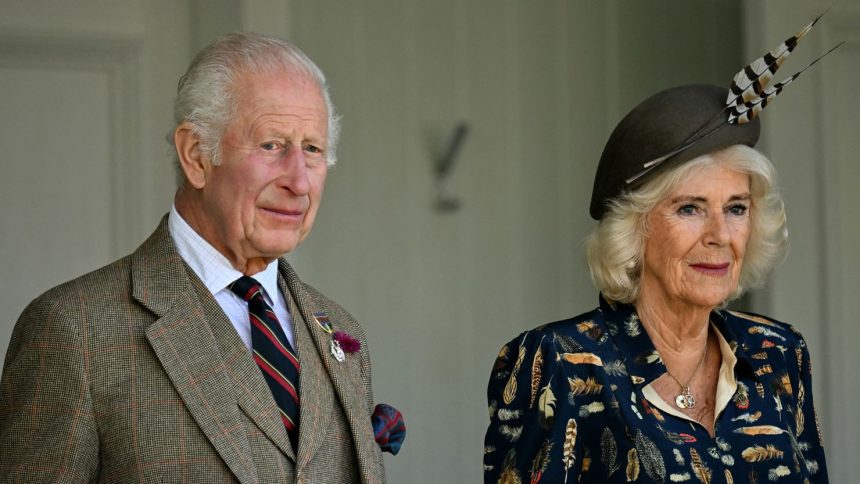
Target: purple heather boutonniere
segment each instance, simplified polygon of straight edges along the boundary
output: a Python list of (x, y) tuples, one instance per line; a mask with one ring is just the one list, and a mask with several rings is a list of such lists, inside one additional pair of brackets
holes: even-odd
[(361, 348), (361, 342), (344, 331), (333, 331), (331, 322), (325, 312), (318, 312), (313, 315), (316, 322), (320, 328), (331, 336), (331, 354), (337, 361), (341, 363), (345, 361), (345, 353), (357, 353)]
[(361, 345), (360, 341), (353, 337), (349, 334), (343, 331), (336, 331), (333, 335), (333, 340), (337, 342), (345, 353), (356, 353), (361, 349)]

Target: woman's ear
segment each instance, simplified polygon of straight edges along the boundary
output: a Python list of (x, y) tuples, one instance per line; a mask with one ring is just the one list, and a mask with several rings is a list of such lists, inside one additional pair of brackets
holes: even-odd
[(206, 184), (207, 174), (211, 167), (211, 161), (203, 152), (201, 148), (201, 142), (191, 123), (184, 122), (178, 126), (174, 132), (174, 143), (177, 151), (179, 163), (188, 185), (196, 189), (202, 189)]

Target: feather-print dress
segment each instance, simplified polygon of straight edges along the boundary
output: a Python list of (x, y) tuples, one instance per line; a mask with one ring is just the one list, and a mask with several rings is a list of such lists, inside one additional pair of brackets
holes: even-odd
[(762, 316), (714, 310), (710, 321), (719, 334), (726, 371), (722, 372), (713, 439), (704, 427), (654, 399), (650, 384), (667, 371), (632, 306), (609, 302), (601, 297), (600, 306), (594, 311), (524, 333), (503, 347), (492, 371), (488, 390), (490, 421), (485, 440), (484, 473), (486, 483), (613, 483), (617, 482), (764, 483), (828, 483), (822, 442), (813, 405), (810, 360), (804, 340), (791, 326)]

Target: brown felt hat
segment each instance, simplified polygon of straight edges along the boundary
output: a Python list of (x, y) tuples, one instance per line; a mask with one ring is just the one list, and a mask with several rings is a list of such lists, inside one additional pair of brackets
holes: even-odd
[[(591, 217), (599, 221), (604, 215), (608, 202), (627, 191), (635, 189), (655, 176), (694, 158), (738, 144), (754, 147), (759, 137), (760, 125), (758, 117), (745, 124), (730, 124), (725, 110), (728, 88), (710, 85), (684, 85), (659, 92), (642, 102), (623, 118), (610, 135), (599, 162), (594, 182), (590, 210)], [(643, 172), (646, 163), (672, 153), (683, 147), (681, 151), (668, 157), (656, 167), (629, 184), (627, 180)]]

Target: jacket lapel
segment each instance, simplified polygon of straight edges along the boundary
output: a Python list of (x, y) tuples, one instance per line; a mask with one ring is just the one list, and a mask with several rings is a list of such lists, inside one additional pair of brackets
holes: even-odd
[(191, 415), (227, 465), (241, 483), (257, 483), (256, 471), (247, 438), (246, 427), (242, 422), (231, 382), (215, 336), (207, 321), (205, 309), (190, 282), (187, 270), (170, 238), (165, 217), (151, 237), (132, 255), (131, 270), (133, 297), (156, 315), (157, 319), (146, 330), (147, 337), (155, 353)]
[[(374, 474), (368, 463), (375, 461), (372, 445), (376, 445), (372, 438), (365, 438), (373, 435), (359, 364), (355, 355), (346, 355), (346, 361), (338, 362), (331, 354), (331, 336), (316, 323), (314, 314), (326, 310), (310, 297), (296, 274), (285, 260), (281, 258), (279, 270), (293, 298), (313, 344), (312, 348), (317, 352), (324, 368), (347, 417), (352, 436), (363, 481), (372, 482)], [(300, 445), (297, 472), (301, 471), (302, 466), (308, 463), (313, 455), (313, 451), (320, 446), (325, 428), (303, 430), (300, 426), (300, 434), (302, 445), (306, 444), (304, 437), (306, 431), (316, 436), (305, 451)], [(325, 415), (308, 416), (308, 420), (324, 421)], [(302, 402), (301, 426), (305, 426), (305, 406)], [(304, 385), (306, 380), (303, 366), (301, 384)], [(338, 327), (338, 321), (332, 321), (335, 331)], [(299, 318), (294, 318), (296, 326), (300, 323)]]
[(299, 469), (308, 464), (322, 443), (329, 428), (329, 421), (333, 409), (334, 397), (331, 383), (316, 346), (309, 332), (309, 328), (303, 316), (297, 307), (289, 292), (284, 290), (286, 285), (281, 280), (282, 290), (287, 297), (301, 366), (299, 387), (300, 397), (299, 447), (298, 451), (297, 468)]

